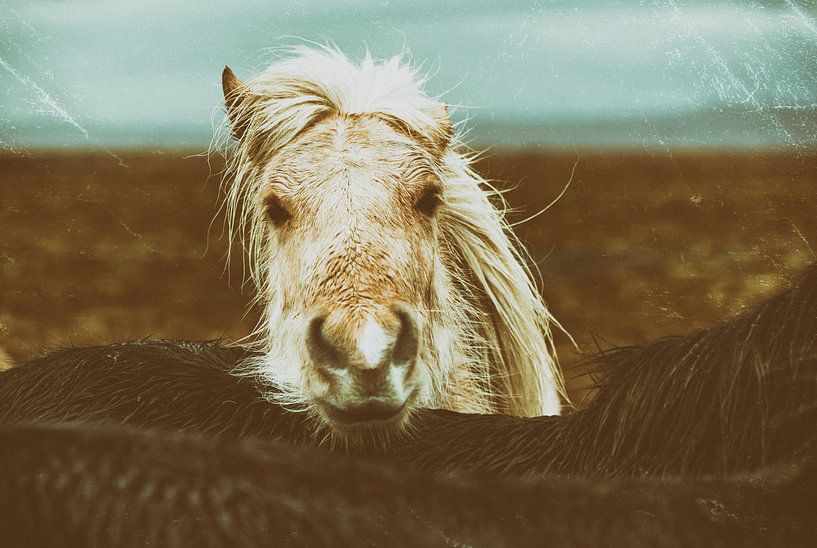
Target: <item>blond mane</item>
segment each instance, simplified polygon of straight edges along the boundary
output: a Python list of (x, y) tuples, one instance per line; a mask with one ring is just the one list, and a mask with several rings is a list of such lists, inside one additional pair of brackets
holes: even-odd
[[(227, 166), (224, 178), (226, 223), (231, 245), (235, 241), (243, 247), (246, 270), (256, 289), (256, 300), (263, 303), (275, 298), (266, 275), (270, 254), (257, 198), (264, 182), (259, 175), (266, 160), (318, 121), (333, 115), (376, 115), (396, 124), (424, 143), (444, 143), (440, 173), (444, 189), (444, 205), (440, 212), (440, 244), (450, 264), (446, 264), (464, 308), (455, 314), (468, 335), (461, 343), (470, 347), (459, 349), (463, 367), (488, 379), (481, 396), (475, 392), (475, 411), (491, 412), (495, 411), (524, 416), (559, 413), (559, 394), (565, 396), (563, 379), (558, 366), (551, 331), (551, 316), (536, 287), (524, 249), (504, 218), (504, 202), (499, 193), (470, 167), (473, 157), (457, 133), (452, 137), (445, 104), (426, 95), (421, 89), (426, 79), (401, 56), (377, 63), (369, 55), (357, 66), (336, 49), (299, 47), (288, 50), (282, 58), (245, 85), (252, 100), (245, 100), (231, 112), (232, 124), (224, 123), (218, 136), (224, 145), (239, 126), (242, 136), (239, 146), (226, 146)], [(264, 321), (257, 329), (255, 343), (264, 350)]]

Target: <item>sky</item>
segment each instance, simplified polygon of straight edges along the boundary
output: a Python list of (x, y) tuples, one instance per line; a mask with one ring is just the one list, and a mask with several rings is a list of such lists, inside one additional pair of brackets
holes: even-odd
[(541, 1), (473, 0), (467, 1), (257, 0), (100, 0), (26, 1), (0, 0), (0, 149), (53, 148), (206, 148), (221, 117), (220, 71), (227, 64), (242, 78), (248, 79), (269, 64), (275, 48), (311, 42), (334, 43), (351, 58), (360, 59), (367, 48), (378, 59), (406, 51), (432, 76), (427, 88), (431, 94), (444, 96), (457, 120), (468, 119), (471, 140), (479, 145), (506, 146), (641, 148), (809, 148), (817, 145), (817, 0), (765, 1)]

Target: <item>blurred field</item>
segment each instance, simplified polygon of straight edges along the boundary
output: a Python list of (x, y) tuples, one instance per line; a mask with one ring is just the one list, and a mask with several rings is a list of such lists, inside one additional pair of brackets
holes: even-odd
[[(817, 153), (619, 153), (493, 152), (479, 167), (484, 174), (517, 188), (505, 195), (515, 210), (509, 217), (518, 222), (553, 201), (576, 171), (563, 197), (547, 211), (517, 229), (541, 269), (544, 294), (556, 316), (587, 353), (596, 347), (636, 342), (665, 334), (686, 332), (722, 320), (778, 291), (814, 260), (817, 247)], [(210, 167), (204, 157), (167, 152), (119, 154), (64, 153), (0, 155), (0, 348), (18, 361), (59, 345), (100, 343), (142, 337), (238, 338), (248, 333), (256, 318), (255, 311), (244, 312), (249, 292), (241, 294), (241, 266), (235, 264), (230, 277), (225, 272), (220, 219), (210, 226), (219, 201), (217, 164)], [(578, 359), (565, 336), (558, 338), (563, 363), (569, 368)], [(572, 370), (570, 384), (575, 393), (587, 382)]]

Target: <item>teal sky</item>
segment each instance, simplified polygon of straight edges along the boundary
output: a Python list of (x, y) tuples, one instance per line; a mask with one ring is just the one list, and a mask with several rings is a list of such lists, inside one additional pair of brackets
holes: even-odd
[(421, 1), (184, 1), (152, 0), (0, 1), (0, 149), (32, 148), (206, 147), (221, 113), (219, 75), (225, 63), (244, 79), (263, 68), (271, 58), (270, 48), (308, 41), (333, 42), (351, 57), (359, 58), (367, 47), (375, 57), (386, 57), (407, 49), (433, 75), (428, 90), (456, 106), (455, 117), (470, 117), (471, 138), (480, 145), (519, 146), (674, 148), (814, 147), (817, 143), (817, 1), (698, 1), (587, 2), (474, 0), (467, 2)]

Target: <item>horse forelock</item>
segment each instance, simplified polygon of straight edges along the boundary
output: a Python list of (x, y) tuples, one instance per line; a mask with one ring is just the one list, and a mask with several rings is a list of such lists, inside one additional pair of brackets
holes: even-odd
[[(422, 90), (425, 79), (399, 57), (378, 64), (368, 57), (358, 66), (333, 49), (316, 51), (299, 47), (293, 57), (277, 62), (246, 85), (253, 97), (240, 105), (247, 122), (246, 134), (227, 157), (225, 214), (230, 242), (238, 241), (245, 250), (245, 270), (256, 287), (256, 299), (275, 313), (274, 300), (280, 298), (272, 261), (276, 244), (264, 228), (259, 197), (266, 183), (265, 170), (274, 156), (311, 128), (330, 117), (373, 116), (416, 140), (431, 157), (431, 165), (442, 181), (444, 200), (440, 213), (440, 240), (443, 275), (434, 282), (435, 291), (446, 296), (446, 310), (427, 315), (427, 336), (451, 340), (451, 356), (427, 355), (440, 363), (443, 370), (451, 369), (447, 377), (429, 380), (436, 390), (448, 392), (453, 399), (474, 404), (464, 410), (482, 411), (497, 410), (519, 415), (557, 414), (560, 406), (558, 393), (564, 395), (563, 382), (556, 363), (550, 328), (552, 319), (536, 287), (522, 247), (493, 201), (502, 197), (469, 166), (471, 158), (457, 136), (449, 137), (451, 130), (444, 104), (427, 96)], [(272, 318), (265, 317), (256, 332), (258, 344), (269, 349), (268, 327)]]

